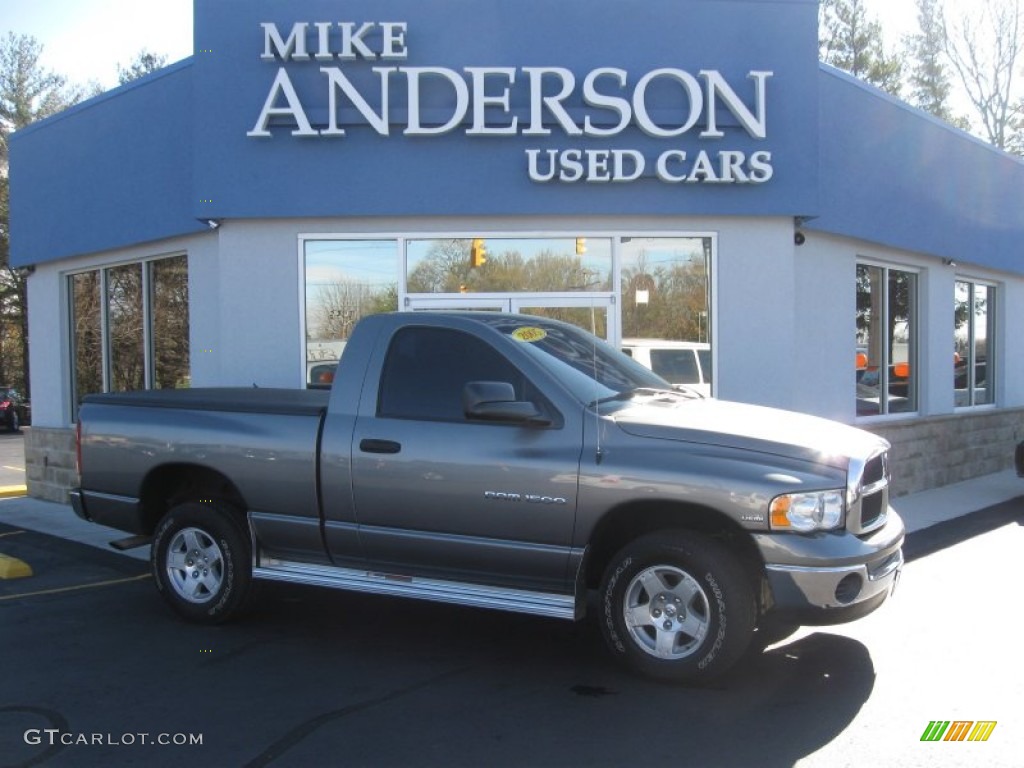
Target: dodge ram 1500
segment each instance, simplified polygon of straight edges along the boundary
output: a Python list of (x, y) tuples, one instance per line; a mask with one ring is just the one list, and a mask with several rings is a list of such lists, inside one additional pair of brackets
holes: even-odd
[(399, 313), (362, 319), (346, 345), (330, 391), (237, 388), (112, 393), (86, 396), (78, 419), (81, 484), (70, 497), (77, 515), (135, 535), (120, 546), (149, 545), (155, 583), (172, 608), (189, 621), (224, 621), (242, 609), (255, 578), (574, 619), (594, 609), (611, 653), (642, 674), (677, 681), (708, 679), (733, 665), (767, 622), (830, 623), (856, 618), (877, 608), (891, 592), (902, 565), (903, 523), (889, 506), (888, 443), (864, 431), (807, 415), (699, 397), (679, 391), (633, 360), (574, 326), (536, 317), (480, 313)]

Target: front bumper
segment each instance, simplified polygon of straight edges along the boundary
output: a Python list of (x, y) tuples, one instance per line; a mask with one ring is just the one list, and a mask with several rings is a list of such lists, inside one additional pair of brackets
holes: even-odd
[(818, 534), (810, 536), (760, 535), (758, 543), (766, 560), (766, 572), (772, 599), (772, 611), (806, 624), (829, 624), (851, 620), (867, 614), (879, 607), (892, 592), (899, 578), (904, 561), (901, 548), (904, 538), (904, 526), (897, 514), (889, 509), (886, 525), (867, 536), (860, 537), (848, 533)]

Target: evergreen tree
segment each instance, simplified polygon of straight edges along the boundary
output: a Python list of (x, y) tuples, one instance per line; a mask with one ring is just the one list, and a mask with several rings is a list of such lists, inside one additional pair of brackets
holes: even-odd
[(881, 26), (877, 21), (869, 19), (862, 0), (822, 0), (820, 8), (820, 30), (819, 53), (821, 60), (898, 97), (902, 88), (901, 78), (903, 66), (902, 58), (896, 53), (886, 53)]
[(908, 58), (911, 62), (909, 71), (910, 103), (931, 114), (949, 122), (953, 122), (953, 116), (948, 104), (951, 88), (946, 65), (944, 25), (944, 11), (941, 0), (916, 0), (919, 32), (907, 38)]
[(147, 49), (142, 49), (135, 56), (131, 63), (124, 68), (118, 63), (118, 77), (120, 85), (124, 85), (160, 69), (165, 66), (167, 59), (165, 55), (152, 53)]

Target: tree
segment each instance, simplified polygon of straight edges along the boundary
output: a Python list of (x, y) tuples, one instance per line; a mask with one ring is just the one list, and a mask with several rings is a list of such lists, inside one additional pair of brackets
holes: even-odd
[(124, 85), (147, 75), (164, 67), (167, 60), (166, 55), (152, 53), (147, 49), (141, 49), (127, 67), (123, 67), (118, 63), (118, 77), (120, 85)]
[(820, 28), (819, 55), (821, 60), (898, 97), (901, 91), (902, 59), (897, 53), (886, 53), (881, 26), (877, 21), (869, 20), (864, 4), (859, 0), (822, 0), (820, 8)]
[(1017, 103), (1010, 126), (1011, 130), (1005, 148), (1008, 151), (1018, 155), (1024, 157), (1024, 97)]
[(911, 90), (909, 103), (964, 130), (970, 130), (969, 120), (964, 116), (955, 116), (948, 103), (952, 87), (947, 66), (944, 8), (941, 0), (916, 0), (919, 33), (908, 36), (905, 42), (907, 59), (910, 63), (909, 82)]
[(27, 392), (29, 383), (26, 281), (27, 276), (20, 271), (11, 269), (9, 262), (9, 235), (8, 142), (10, 134), (36, 121), (57, 113), (80, 100), (84, 94), (80, 88), (69, 86), (65, 78), (42, 68), (39, 63), (42, 45), (30, 36), (9, 33), (0, 43), (0, 372), (1, 384), (18, 386)]
[(1015, 126), (1020, 126), (1024, 104), (1014, 104), (1014, 84), (1024, 47), (1020, 0), (977, 0), (972, 12), (956, 20), (945, 20), (944, 33), (947, 54), (981, 120), (982, 126), (990, 143), (1002, 149), (1018, 148), (1024, 139), (1015, 134)]
[(0, 166), (6, 171), (8, 159), (8, 138), (10, 134), (38, 120), (57, 113), (82, 99), (82, 90), (76, 86), (69, 86), (66, 78), (42, 68), (39, 63), (43, 46), (33, 37), (9, 32), (0, 44)]

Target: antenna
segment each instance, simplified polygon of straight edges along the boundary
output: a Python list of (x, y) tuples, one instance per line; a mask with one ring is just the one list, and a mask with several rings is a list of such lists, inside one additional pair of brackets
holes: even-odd
[(592, 399), (595, 404), (594, 409), (596, 440), (596, 451), (595, 458), (596, 464), (600, 465), (603, 460), (603, 454), (601, 444), (601, 426), (599, 406), (596, 405), (599, 396), (598, 385), (597, 343), (596, 326), (596, 318), (595, 307), (593, 298), (591, 298), (591, 323), (592, 345), (592, 354), (593, 376), (595, 397)]

